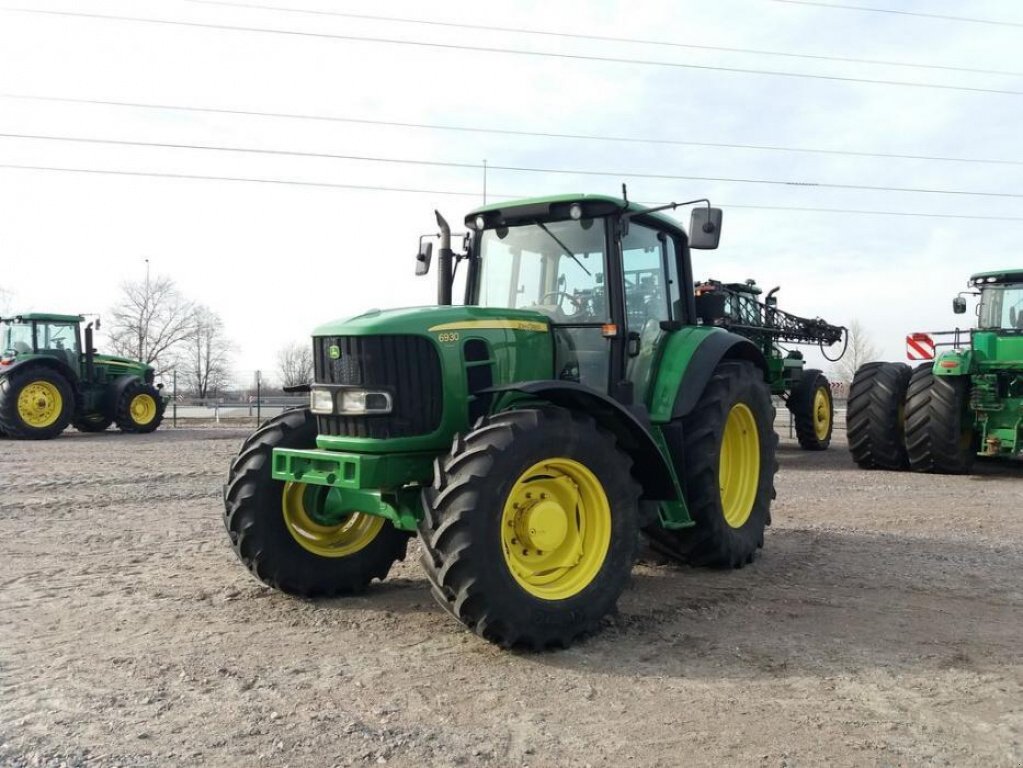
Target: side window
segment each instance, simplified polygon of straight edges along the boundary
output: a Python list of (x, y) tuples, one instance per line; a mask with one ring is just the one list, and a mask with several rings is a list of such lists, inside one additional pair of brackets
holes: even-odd
[(39, 326), (37, 331), (39, 335), (38, 343), (41, 349), (59, 350), (78, 354), (78, 339), (76, 326), (68, 324), (46, 323)]
[(678, 286), (677, 261), (675, 254), (675, 240), (649, 228), (633, 224), (628, 234), (623, 240), (623, 268), (628, 330), (641, 333), (646, 323), (671, 319), (671, 308), (680, 299)]

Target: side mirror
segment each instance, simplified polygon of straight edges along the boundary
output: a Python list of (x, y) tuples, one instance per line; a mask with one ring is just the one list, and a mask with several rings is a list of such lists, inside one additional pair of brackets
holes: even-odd
[(701, 207), (693, 209), (689, 233), (689, 245), (691, 249), (711, 250), (718, 248), (720, 238), (722, 222), (722, 209)]
[(967, 310), (967, 304), (965, 298), (958, 296), (953, 299), (952, 306), (954, 314), (965, 314)]
[(416, 258), (416, 275), (419, 276), (425, 275), (429, 272), (432, 255), (433, 243), (428, 241), (424, 243), (421, 239), (419, 252)]

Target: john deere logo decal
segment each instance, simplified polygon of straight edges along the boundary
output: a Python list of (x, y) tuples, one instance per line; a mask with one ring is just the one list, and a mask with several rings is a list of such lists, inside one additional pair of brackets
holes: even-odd
[(332, 359), (339, 359), (341, 356), (341, 351), (338, 345), (331, 345), (328, 350), (329, 356)]

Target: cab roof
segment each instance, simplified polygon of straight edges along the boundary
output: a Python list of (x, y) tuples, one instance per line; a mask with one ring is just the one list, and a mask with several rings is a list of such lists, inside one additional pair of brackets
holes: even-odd
[(1014, 283), (1019, 283), (1023, 282), (1023, 269), (1009, 269), (1005, 270), (999, 270), (973, 274), (970, 278), (970, 284)]
[(80, 315), (69, 315), (49, 313), (25, 313), (3, 318), (3, 322), (55, 322), (74, 323), (81, 322), (84, 318)]
[[(608, 215), (616, 211), (627, 211), (638, 213), (650, 207), (612, 196), (576, 193), (541, 197), (525, 198), (487, 205), (474, 209), (465, 216), (465, 223), (471, 227), (476, 216), (480, 214), (488, 215), (488, 225), (491, 218), (512, 223), (525, 223), (528, 219), (555, 217), (560, 213), (567, 219), (567, 208), (573, 203), (583, 204), (585, 212), (591, 216)], [(644, 215), (679, 234), (686, 236), (686, 232), (678, 221), (662, 213), (652, 213)]]

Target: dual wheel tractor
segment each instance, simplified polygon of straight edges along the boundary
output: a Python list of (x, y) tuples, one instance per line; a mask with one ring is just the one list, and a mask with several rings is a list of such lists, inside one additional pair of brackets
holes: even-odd
[(48, 439), (58, 436), (70, 425), (83, 432), (102, 432), (115, 423), (123, 432), (150, 433), (158, 427), (163, 417), (165, 402), (158, 388), (153, 385), (154, 369), (146, 364), (118, 357), (97, 354), (93, 346), (93, 324), (99, 329), (99, 321), (87, 323), (82, 335), (83, 316), (35, 313), (0, 319), (0, 436), (18, 439)]
[[(577, 195), (521, 200), (470, 212), (461, 254), (452, 252), (450, 227), (439, 215), (438, 307), (373, 311), (314, 331), (314, 382), (308, 386), (310, 406), (267, 421), (242, 445), (225, 486), (225, 524), (240, 561), (262, 582), (288, 593), (309, 597), (356, 593), (386, 576), (416, 534), (433, 596), (447, 612), (482, 637), (503, 647), (560, 648), (598, 629), (626, 586), (643, 535), (661, 554), (690, 564), (731, 569), (750, 563), (763, 543), (774, 492), (777, 439), (766, 356), (749, 338), (698, 321), (689, 249), (716, 249), (723, 215), (703, 200), (648, 209), (614, 197)], [(689, 233), (662, 211), (697, 202)], [(421, 241), (416, 273), (428, 273), (434, 243)], [(452, 303), (453, 275), (460, 266), (465, 277), (464, 303)]]
[[(1023, 270), (1006, 270), (972, 275), (967, 294), (977, 296), (977, 328), (912, 335), (908, 341), (917, 342), (914, 349), (936, 350), (939, 354), (914, 369), (903, 363), (869, 362), (857, 370), (850, 391), (847, 415), (849, 446), (853, 459), (860, 467), (951, 474), (969, 473), (977, 457), (1015, 457), (1023, 453)], [(953, 300), (953, 312), (961, 315), (967, 311), (967, 300), (962, 293)]]
[[(753, 279), (742, 283), (723, 283), (710, 279), (696, 286), (696, 311), (701, 322), (721, 327), (750, 339), (761, 350), (768, 367), (768, 381), (772, 394), (782, 399), (791, 413), (797, 439), (802, 449), (818, 451), (827, 449), (831, 442), (834, 424), (834, 405), (831, 384), (821, 370), (807, 368), (802, 351), (787, 348), (794, 345), (817, 345), (823, 357), (830, 362), (837, 362), (843, 356), (848, 343), (847, 328), (830, 324), (820, 318), (805, 318), (777, 309), (778, 286), (769, 291), (763, 301), (759, 300), (762, 290)], [(829, 357), (824, 348), (843, 343), (842, 351), (835, 358)]]

